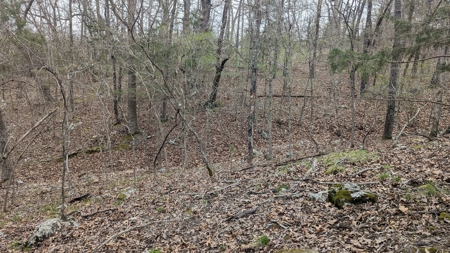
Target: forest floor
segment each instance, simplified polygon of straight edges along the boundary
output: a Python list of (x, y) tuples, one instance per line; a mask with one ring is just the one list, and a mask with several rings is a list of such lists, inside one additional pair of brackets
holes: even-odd
[[(281, 99), (276, 97), (273, 122), (274, 151), (272, 160), (267, 160), (268, 142), (260, 133), (267, 130), (267, 114), (259, 113), (259, 129), (256, 133), (254, 167), (246, 163), (246, 103), (239, 104), (232, 88), (223, 91), (220, 106), (212, 110), (197, 108), (193, 99), (188, 120), (201, 138), (215, 174), (210, 178), (204, 166), (195, 138), (186, 132), (186, 150), (183, 141), (183, 130), (179, 125), (170, 136), (162, 154), (162, 164), (156, 169), (152, 163), (162, 139), (175, 123), (174, 116), (159, 129), (152, 117), (153, 107), (140, 106), (140, 134), (130, 137), (121, 125), (113, 126), (111, 113), (105, 108), (102, 96), (93, 97), (83, 106), (81, 100), (73, 119), (74, 130), (70, 134), (72, 155), (69, 161), (71, 186), (66, 188), (69, 200), (85, 194), (91, 197), (67, 205), (66, 212), (76, 226), (63, 227), (61, 231), (31, 250), (36, 252), (122, 252), (280, 252), (284, 249), (315, 249), (320, 252), (450, 252), (450, 172), (449, 165), (450, 135), (442, 135), (437, 138), (426, 138), (432, 103), (401, 102), (394, 134), (396, 140), (381, 140), (386, 102), (374, 95), (367, 99), (356, 98), (355, 149), (349, 149), (351, 128), (351, 105), (347, 88), (322, 84), (315, 92), (313, 119), (310, 118), (310, 99), (306, 99), (301, 126), (297, 125), (304, 98)], [(61, 112), (57, 113), (40, 131), (35, 139), (26, 141), (19, 146), (24, 158), (14, 165), (16, 171), (13, 200), (0, 215), (0, 252), (17, 252), (37, 225), (50, 218), (59, 217), (61, 200)], [(345, 206), (340, 209), (325, 201), (312, 199), (311, 194), (327, 191), (331, 184), (354, 181), (377, 195), (377, 202)], [(43, 108), (32, 106), (24, 99), (14, 98), (15, 104), (8, 103), (5, 120), (15, 141), (40, 118), (62, 102), (56, 102)], [(443, 106), (441, 116), (441, 133), (450, 125), (450, 108)], [(429, 89), (414, 98), (433, 100), (435, 91)], [(414, 125), (403, 127), (420, 106)], [(300, 86), (291, 92), (302, 95), (305, 88)], [(334, 173), (325, 173), (333, 166), (342, 169)], [(261, 113), (266, 105), (261, 98), (258, 109)], [(2, 204), (8, 184), (2, 186)], [(112, 147), (107, 149), (108, 136)], [(294, 109), (288, 110), (289, 102)], [(318, 153), (314, 141), (318, 143)]]

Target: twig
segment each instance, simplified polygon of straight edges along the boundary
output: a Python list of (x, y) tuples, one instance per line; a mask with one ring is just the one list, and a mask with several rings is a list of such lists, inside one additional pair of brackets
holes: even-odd
[(399, 136), (400, 137), (407, 125), (409, 125), (414, 118), (418, 115), (421, 109), (422, 108), (418, 107), (417, 111), (413, 117), (411, 117), (408, 121), (403, 127), (397, 136), (396, 135), (395, 141), (398, 141)]
[[(136, 229), (143, 228), (153, 224), (168, 222), (178, 221), (180, 220), (178, 217), (177, 219), (167, 220), (154, 221), (140, 225), (132, 227), (115, 234), (103, 242), (95, 248), (92, 252), (92, 253), (96, 252), (109, 242), (113, 240), (119, 236), (126, 233)], [(182, 220), (189, 219), (187, 218), (186, 218)]]
[(4, 153), (4, 157), (8, 157), (8, 156), (23, 140), (35, 129), (45, 120), (49, 117), (54, 113), (55, 113), (57, 109), (55, 109), (49, 113), (44, 117), (41, 119), (31, 128), (24, 134), (21, 137), (16, 143), (14, 146), (13, 145), (5, 155)]
[(271, 222), (276, 224), (283, 228), (283, 229), (287, 230), (288, 228), (282, 224), (282, 223), (275, 220), (271, 220)]
[(178, 126), (179, 122), (177, 121), (177, 117), (180, 111), (180, 109), (179, 108), (176, 112), (175, 117), (175, 123), (168, 133), (166, 135), (155, 157), (153, 162), (155, 173), (156, 171), (156, 164), (158, 157), (159, 156), (161, 152), (163, 147), (164, 147), (165, 143), (167, 140), (172, 131)]

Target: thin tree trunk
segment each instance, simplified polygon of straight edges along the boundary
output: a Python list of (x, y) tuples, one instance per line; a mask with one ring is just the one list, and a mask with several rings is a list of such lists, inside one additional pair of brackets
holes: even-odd
[(430, 137), (437, 137), (437, 136), (439, 132), (439, 124), (441, 112), (442, 102), (442, 98), (443, 96), (442, 91), (440, 88), (437, 94), (437, 103), (435, 103), (433, 109), (431, 117), (432, 121), (432, 126), (430, 132)]
[(3, 156), (0, 158), (1, 174), (1, 181), (0, 183), (3, 183), (9, 180), (10, 180), (12, 170), (10, 165), (7, 160), (7, 158), (3, 155), (6, 154), (8, 150), (7, 146), (8, 140), (8, 136), (6, 126), (3, 119), (3, 113), (1, 109), (0, 111), (0, 154)]
[[(134, 134), (138, 132), (137, 115), (136, 87), (136, 79), (135, 66), (134, 59), (130, 52), (128, 56), (127, 62), (128, 74), (128, 93), (127, 91), (128, 96), (127, 100), (128, 108), (128, 126), (130, 134)], [(129, 50), (132, 50), (131, 46), (132, 42), (132, 37), (134, 21), (135, 5), (135, 0), (128, 0), (128, 13), (127, 18), (128, 42)]]
[(251, 77), (250, 100), (250, 111), (248, 119), (248, 163), (252, 165), (253, 159), (253, 144), (256, 110), (257, 86), (258, 63), (259, 43), (260, 30), (261, 20), (261, 0), (255, 0), (255, 4), (256, 20), (255, 19), (256, 24), (253, 30), (254, 34), (252, 44), (252, 56)]
[[(372, 23), (372, 0), (368, 0), (367, 11), (366, 22), (364, 32), (363, 50), (363, 54), (369, 54), (369, 47), (371, 44)], [(367, 87), (370, 76), (368, 73), (363, 73), (361, 77), (360, 88), (360, 94), (362, 95)]]

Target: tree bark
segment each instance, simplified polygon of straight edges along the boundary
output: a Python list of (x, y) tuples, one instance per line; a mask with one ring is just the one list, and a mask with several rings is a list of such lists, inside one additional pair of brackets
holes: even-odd
[[(8, 151), (7, 145), (8, 141), (8, 136), (6, 126), (3, 119), (3, 113), (1, 109), (0, 112), (0, 152), (1, 156), (0, 160), (1, 174), (1, 179), (0, 183), (3, 183), (7, 181), (11, 178), (12, 170), (10, 165), (7, 160), (7, 158), (5, 155)], [(6, 198), (5, 201), (7, 201)]]
[[(365, 23), (363, 46), (363, 54), (369, 54), (369, 47), (371, 44), (372, 23), (372, 0), (368, 0), (367, 8), (366, 25)], [(363, 73), (361, 77), (360, 88), (360, 94), (362, 95), (367, 87), (370, 76), (368, 73)]]
[(190, 14), (191, 0), (183, 0), (183, 4), (184, 12), (182, 23), (183, 29), (183, 34), (189, 34), (190, 30)]
[(255, 7), (256, 16), (255, 20), (256, 24), (253, 30), (254, 34), (252, 44), (252, 56), (251, 77), (250, 100), (250, 111), (248, 119), (248, 163), (252, 165), (253, 159), (253, 136), (255, 120), (256, 112), (256, 107), (257, 85), (258, 64), (259, 42), (260, 31), (261, 19), (261, 0), (255, 0)]
[[(128, 74), (128, 95), (127, 99), (128, 109), (128, 126), (130, 134), (134, 134), (138, 132), (137, 115), (136, 89), (136, 81), (135, 64), (134, 59), (130, 52), (128, 56), (127, 62)], [(128, 43), (129, 49), (131, 52), (132, 37), (134, 21), (134, 16), (136, 4), (135, 0), (128, 0), (127, 26), (128, 34)]]
[(220, 82), (221, 74), (227, 61), (228, 61), (228, 58), (225, 59), (221, 62), (220, 63), (223, 45), (223, 39), (227, 23), (228, 11), (230, 6), (231, 0), (226, 0), (225, 5), (223, 11), (222, 22), (219, 35), (216, 53), (216, 64), (215, 68), (216, 68), (215, 76), (213, 82), (212, 91), (210, 94), (209, 99), (206, 104), (206, 106), (210, 107), (214, 107), (216, 100), (217, 95), (217, 91), (219, 87)]
[(199, 32), (201, 33), (210, 31), (210, 22), (211, 4), (211, 0), (201, 0), (201, 15)]
[(439, 132), (439, 124), (441, 112), (442, 102), (442, 97), (443, 97), (441, 88), (438, 92), (437, 95), (437, 103), (434, 104), (432, 113), (431, 118), (432, 122), (432, 126), (431, 128), (429, 137), (437, 137), (437, 136)]
[(401, 54), (398, 50), (401, 45), (399, 34), (400, 25), (399, 22), (402, 16), (402, 4), (401, 0), (395, 0), (394, 7), (394, 20), (395, 24), (394, 31), (394, 39), (392, 61), (391, 66), (391, 70), (389, 84), (389, 94), (387, 106), (387, 110), (384, 127), (383, 139), (392, 139), (393, 127), (394, 127), (395, 111), (396, 103), (395, 99), (396, 95), (398, 78), (399, 74), (399, 62), (401, 58)]

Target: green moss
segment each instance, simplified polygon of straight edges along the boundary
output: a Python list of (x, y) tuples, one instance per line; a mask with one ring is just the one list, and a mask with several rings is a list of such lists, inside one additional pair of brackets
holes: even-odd
[(339, 164), (335, 165), (333, 165), (329, 166), (327, 170), (325, 171), (325, 175), (336, 174), (337, 174), (346, 170), (346, 169), (343, 165)]
[(352, 202), (352, 198), (350, 192), (347, 190), (338, 190), (334, 196), (330, 196), (329, 194), (329, 201), (335, 205), (336, 207), (341, 208), (343, 207), (345, 203), (350, 203)]
[(336, 207), (341, 208), (347, 203), (352, 204), (360, 204), (370, 202), (374, 203), (377, 201), (377, 197), (375, 194), (361, 190), (358, 184), (351, 183), (347, 183), (343, 184), (336, 184), (329, 187), (327, 201), (333, 203)]
[(105, 150), (107, 148), (103, 145), (99, 146), (94, 146), (86, 150), (85, 153), (88, 154), (97, 153)]
[(418, 190), (424, 194), (429, 195), (429, 196), (436, 195), (438, 192), (437, 188), (432, 184), (431, 183), (427, 183), (427, 184), (419, 186), (418, 189)]
[(115, 150), (120, 150), (118, 151), (127, 150), (131, 149), (131, 146), (129, 144), (125, 143), (119, 143), (115, 148)]
[(362, 192), (359, 192), (351, 194), (352, 198), (352, 203), (357, 204), (365, 203), (370, 202), (374, 203), (377, 201), (377, 197), (376, 195), (372, 193), (366, 192), (360, 191)]
[(269, 244), (270, 240), (267, 235), (262, 235), (259, 239), (258, 237), (257, 243), (261, 246), (267, 246), (265, 245)]
[(387, 179), (391, 176), (390, 173), (386, 172), (382, 173), (377, 176), (378, 180), (383, 181), (385, 181)]
[(449, 214), (446, 212), (441, 212), (438, 218), (440, 220), (446, 220), (444, 219), (450, 220), (450, 214)]
[(117, 195), (117, 200), (124, 201), (127, 197), (127, 195), (123, 193), (119, 193), (118, 197)]
[(327, 166), (326, 175), (339, 173), (345, 170), (343, 163), (358, 164), (366, 163), (367, 162), (377, 160), (378, 156), (365, 150), (352, 150), (345, 152), (336, 152), (325, 155), (319, 158), (318, 161), (321, 164)]
[(58, 206), (60, 205), (56, 204), (48, 204), (50, 205), (46, 205), (40, 208), (39, 211), (43, 213), (47, 216), (53, 218), (57, 217), (58, 216), (60, 212)]
[(417, 248), (418, 252), (423, 253), (437, 253), (438, 251), (438, 249), (434, 247), (421, 247)]

